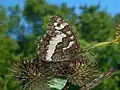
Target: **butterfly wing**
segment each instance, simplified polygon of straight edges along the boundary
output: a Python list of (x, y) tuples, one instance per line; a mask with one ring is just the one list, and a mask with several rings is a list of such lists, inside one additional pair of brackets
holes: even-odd
[(46, 34), (44, 36), (39, 42), (37, 46), (37, 54), (39, 58), (39, 60), (48, 61), (50, 62), (51, 60), (52, 62), (63, 61), (70, 60), (75, 57), (75, 56), (79, 51), (79, 44), (76, 38), (72, 28), (69, 24), (60, 17), (59, 16), (55, 16), (51, 18), (50, 19), (47, 30)]

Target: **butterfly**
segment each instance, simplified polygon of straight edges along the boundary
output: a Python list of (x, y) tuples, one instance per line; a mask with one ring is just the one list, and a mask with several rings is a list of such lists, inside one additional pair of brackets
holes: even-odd
[(70, 60), (76, 56), (79, 51), (80, 46), (78, 41), (74, 33), (72, 26), (67, 23), (64, 19), (58, 16), (54, 16), (50, 18), (48, 25), (46, 34), (44, 36), (39, 42), (37, 46), (37, 54), (39, 58), (39, 60), (50, 62), (53, 62), (66, 61)]
[(98, 76), (91, 75), (97, 72), (97, 70), (95, 70), (94, 65), (87, 59), (89, 58), (84, 57), (79, 54), (81, 52), (80, 48), (80, 44), (77, 39), (73, 30), (72, 26), (61, 17), (57, 16), (54, 16), (50, 18), (48, 25), (47, 30), (44, 36), (39, 42), (37, 45), (37, 54), (39, 61), (44, 61), (44, 63), (47, 62), (52, 62), (50, 66), (52, 68), (54, 68), (50, 71), (56, 74), (57, 72), (57, 77), (61, 76), (65, 76), (67, 79), (69, 76), (69, 80), (67, 80), (73, 83), (73, 84), (77, 84), (81, 85), (94, 78)]

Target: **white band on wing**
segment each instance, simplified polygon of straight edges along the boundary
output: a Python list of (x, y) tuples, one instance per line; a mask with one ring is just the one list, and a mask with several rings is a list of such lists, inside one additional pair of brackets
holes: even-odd
[(56, 37), (53, 37), (50, 41), (50, 45), (49, 43), (47, 53), (46, 57), (46, 61), (52, 61), (52, 58), (51, 58), (56, 48), (56, 45), (60, 42), (62, 42), (62, 39), (67, 36), (65, 34), (60, 32), (61, 31), (55, 31), (60, 34), (56, 35)]

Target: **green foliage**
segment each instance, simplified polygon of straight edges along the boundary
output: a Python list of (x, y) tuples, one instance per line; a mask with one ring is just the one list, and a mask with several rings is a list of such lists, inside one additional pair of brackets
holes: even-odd
[[(57, 15), (61, 16), (71, 24), (75, 29), (80, 42), (82, 48), (84, 48), (94, 43), (106, 41), (110, 41), (115, 38), (115, 20), (119, 15), (119, 14), (113, 17), (105, 11), (104, 10), (100, 10), (99, 11), (100, 7), (99, 5), (95, 6), (83, 6), (80, 8), (82, 11), (80, 15), (77, 15), (74, 11), (74, 7), (72, 8), (67, 8), (69, 7), (65, 4), (60, 5), (62, 6), (51, 5), (44, 0), (26, 0), (24, 9), (22, 12), (18, 5), (14, 6), (16, 7), (11, 7), (8, 9), (9, 13), (8, 15), (6, 9), (2, 6), (0, 6), (0, 90), (18, 90), (17, 85), (15, 81), (12, 77), (9, 71), (11, 70), (9, 70), (11, 66), (14, 62), (19, 60), (20, 57), (32, 57), (36, 55), (36, 48), (37, 40), (41, 38), (46, 31), (46, 27), (50, 16)], [(116, 64), (120, 63), (119, 58), (120, 60), (120, 49), (119, 51), (120, 46), (117, 44), (118, 45), (113, 45), (103, 46), (94, 49), (94, 53), (97, 53), (98, 56), (97, 59), (100, 64), (101, 68), (103, 72), (108, 70), (108, 68), (109, 68), (116, 65)], [(111, 78), (107, 79), (101, 84), (95, 88), (93, 89), (96, 90), (118, 90), (120, 89), (119, 84), (120, 80), (119, 75), (116, 75)], [(21, 20), (25, 20), (25, 22), (21, 24)], [(26, 28), (25, 24), (26, 24), (31, 28)], [(75, 25), (77, 21), (79, 21), (76, 26)], [(71, 87), (72, 89), (72, 90), (76, 87)]]
[[(19, 48), (17, 42), (10, 38), (11, 37), (5, 36), (3, 37), (1, 37), (0, 40), (0, 86), (1, 90), (5, 90), (10, 88), (8, 87), (7, 86), (10, 81), (11, 77), (10, 72), (10, 68), (12, 64), (14, 61), (19, 59), (19, 57), (16, 52), (17, 49)], [(13, 85), (9, 87), (14, 87), (14, 85)], [(5, 35), (4, 32), (3, 35)], [(12, 90), (14, 90), (13, 88)]]
[(101, 11), (99, 10), (99, 6), (89, 6), (91, 7), (83, 6), (85, 7), (81, 7), (82, 12), (79, 17), (80, 21), (79, 23), (81, 32), (81, 36), (88, 41), (92, 42), (95, 41), (100, 41), (98, 42), (108, 40), (113, 37), (114, 34), (112, 33), (115, 33), (114, 29), (114, 25), (112, 19), (112, 18), (107, 12), (103, 11)]
[[(8, 28), (7, 27), (6, 17), (7, 19), (6, 15), (6, 11), (3, 6), (0, 6), (0, 37), (2, 37), (3, 35), (1, 34), (6, 31), (4, 30)], [(2, 35), (2, 36), (1, 36), (1, 35)]]

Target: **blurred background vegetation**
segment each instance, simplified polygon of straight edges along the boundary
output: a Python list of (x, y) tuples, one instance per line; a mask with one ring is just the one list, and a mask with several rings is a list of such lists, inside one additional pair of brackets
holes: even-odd
[[(76, 15), (75, 11), (75, 7), (69, 8), (66, 4), (62, 4), (59, 6), (53, 5), (48, 3), (44, 0), (26, 0), (23, 11), (22, 9), (17, 5), (13, 7), (5, 8), (4, 6), (0, 6), (0, 90), (18, 90), (18, 86), (15, 84), (15, 80), (12, 77), (9, 70), (12, 64), (18, 60), (23, 57), (35, 57), (36, 55), (36, 48), (37, 40), (41, 38), (46, 31), (46, 27), (50, 16), (58, 15), (61, 16), (67, 21), (71, 24), (76, 31), (77, 36), (80, 42), (82, 48), (84, 48), (90, 45), (92, 45), (98, 42), (109, 41), (115, 38), (115, 34), (116, 30), (115, 28), (116, 22), (116, 18), (120, 17), (119, 13), (113, 16), (112, 16), (105, 10), (100, 10), (100, 4), (96, 5), (89, 6), (85, 5), (78, 7), (81, 11), (81, 13)], [(116, 65), (120, 63), (120, 45), (115, 44), (113, 45), (109, 45), (100, 47), (95, 49), (93, 53), (97, 54), (97, 60), (100, 64), (101, 68), (103, 72), (107, 71), (110, 67), (114, 67)], [(104, 82), (95, 88), (93, 89), (96, 90), (120, 90), (120, 75), (116, 75), (108, 79), (104, 80)]]

